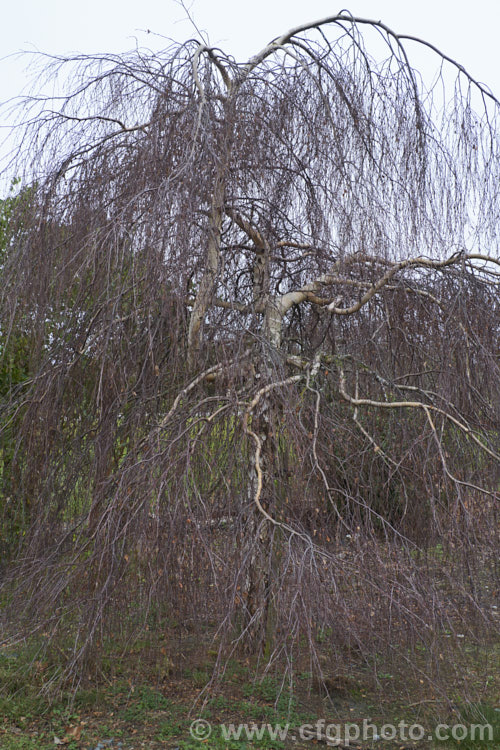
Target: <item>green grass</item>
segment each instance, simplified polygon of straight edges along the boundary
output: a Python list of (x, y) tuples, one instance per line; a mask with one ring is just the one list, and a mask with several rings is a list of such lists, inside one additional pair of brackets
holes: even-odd
[[(450, 729), (446, 731), (448, 735), (453, 735), (452, 726), (458, 724), (458, 733), (455, 738), (442, 743), (438, 746), (445, 748), (460, 748), (460, 750), (479, 750), (483, 748), (490, 750), (500, 747), (500, 708), (489, 704), (472, 704), (458, 709), (457, 714), (453, 721), (449, 721)], [(490, 733), (487, 728), (483, 733), (480, 728), (486, 725), (492, 728)], [(464, 731), (460, 725), (468, 730), (468, 736), (464, 738)]]
[[(397, 724), (400, 719), (412, 724), (412, 714), (394, 693), (401, 676), (398, 672), (381, 672), (383, 660), (375, 659), (382, 698), (364, 677), (361, 667), (347, 676), (332, 674), (334, 704), (329, 703), (325, 691), (320, 691), (310, 671), (300, 671), (293, 693), (279, 670), (257, 678), (248, 662), (233, 659), (228, 665), (224, 676), (204, 705), (195, 703), (211, 674), (212, 660), (208, 652), (204, 659), (198, 648), (190, 657), (187, 651), (172, 661), (175, 676), (157, 669), (157, 662), (148, 658), (147, 643), (141, 650), (130, 649), (120, 663), (120, 668), (101, 673), (99, 682), (87, 683), (74, 694), (62, 692), (48, 700), (42, 689), (56, 668), (39, 648), (24, 646), (0, 649), (0, 750), (57, 750), (54, 738), (64, 740), (64, 750), (94, 750), (101, 741), (114, 739), (110, 750), (117, 750), (120, 741), (124, 748), (162, 750), (175, 747), (181, 750), (282, 750), (285, 744), (268, 736), (250, 741), (244, 735), (227, 741), (222, 735), (221, 724), (289, 724), (291, 731), (303, 724), (314, 724), (319, 716), (329, 716), (332, 723), (357, 722), (364, 716), (384, 716), (383, 722)], [(494, 676), (483, 704), (463, 705), (458, 699), (463, 685), (456, 684), (456, 713), (442, 720), (450, 725), (492, 724), (495, 739), (423, 743), (420, 747), (448, 750), (483, 748), (500, 748), (500, 713), (494, 707), (495, 681)], [(190, 738), (189, 727), (195, 718), (203, 718), (211, 722), (213, 730), (208, 743)], [(433, 715), (429, 705), (429, 714), (413, 716), (413, 721), (431, 728), (439, 723), (438, 715), (446, 715), (445, 708)], [(397, 743), (382, 742), (376, 744), (380, 750), (399, 747)], [(314, 743), (294, 743), (298, 750), (309, 750)], [(117, 659), (110, 646), (109, 659)], [(494, 646), (490, 651), (491, 661), (496, 653)], [(71, 738), (74, 731), (79, 732), (78, 740)]]

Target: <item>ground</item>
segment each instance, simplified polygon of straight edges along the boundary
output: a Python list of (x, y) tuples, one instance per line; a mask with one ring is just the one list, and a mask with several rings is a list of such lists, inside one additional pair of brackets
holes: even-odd
[[(440, 720), (452, 726), (458, 723), (479, 723), (471, 706), (459, 717), (457, 705), (449, 710), (424, 688), (411, 705), (396, 685), (402, 675), (379, 672), (375, 683), (368, 674), (366, 666), (360, 665), (319, 685), (306, 669), (298, 674), (292, 692), (282, 681), (283, 670), (275, 669), (255, 679), (255, 665), (244, 659), (233, 658), (228, 663), (223, 678), (203, 692), (211, 678), (216, 654), (187, 649), (177, 651), (178, 663), (169, 656), (151, 659), (146, 644), (138, 642), (126, 652), (112, 653), (99, 668), (95, 678), (80, 686), (76, 692), (70, 690), (47, 696), (48, 665), (44, 661), (36, 662), (26, 646), (4, 646), (0, 651), (0, 678), (4, 688), (0, 695), (0, 750), (57, 750), (58, 745), (67, 750), (156, 750), (164, 749), (191, 750), (244, 750), (289, 749), (303, 750), (329, 746), (325, 730), (328, 725), (344, 725), (361, 728), (365, 719), (379, 729), (384, 725), (421, 725), (427, 729), (423, 741), (410, 741), (408, 727), (397, 741), (371, 740), (351, 742), (350, 747), (383, 750), (426, 748), (500, 748), (500, 712), (494, 707), (499, 684), (496, 678), (491, 681), (480, 709), (482, 716), (494, 726), (494, 740), (453, 742), (428, 741), (428, 734)], [(224, 738), (221, 726), (245, 724), (251, 729), (252, 725), (289, 726), (287, 738), (272, 737), (266, 729), (260, 739), (249, 739), (243, 734), (238, 738)], [(197, 724), (201, 739), (191, 736), (190, 727), (197, 718), (211, 723), (211, 736), (206, 739), (207, 724)], [(304, 738), (299, 740), (299, 726), (311, 725)], [(330, 727), (330, 746), (334, 746), (335, 729)], [(34, 672), (27, 671), (28, 657), (34, 665)]]

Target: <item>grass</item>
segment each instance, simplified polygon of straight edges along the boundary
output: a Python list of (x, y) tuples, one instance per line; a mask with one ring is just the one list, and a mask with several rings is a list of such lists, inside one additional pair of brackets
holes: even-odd
[[(310, 671), (300, 671), (291, 692), (279, 669), (256, 679), (252, 664), (234, 659), (227, 665), (226, 674), (202, 704), (198, 698), (211, 672), (212, 661), (193, 652), (191, 664), (187, 652), (178, 655), (180, 661), (168, 675), (151, 664), (143, 643), (142, 653), (131, 650), (115, 669), (102, 674), (100, 679), (72, 693), (62, 693), (49, 701), (43, 694), (43, 686), (54, 668), (39, 658), (40, 653), (27, 647), (0, 648), (0, 728), (0, 750), (58, 750), (58, 742), (66, 750), (156, 750), (174, 748), (181, 750), (283, 750), (292, 746), (278, 737), (273, 738), (267, 733), (260, 739), (244, 736), (223, 737), (222, 724), (290, 725), (290, 732), (298, 732), (299, 726), (324, 719), (325, 724), (361, 724), (366, 717), (379, 726), (384, 723), (397, 725), (402, 720), (431, 728), (440, 722), (424, 697), (412, 710), (397, 694), (401, 687), (401, 674), (379, 673), (379, 692), (360, 666), (350, 665), (348, 674), (331, 681), (327, 691), (318, 689)], [(462, 705), (457, 699), (453, 714), (442, 712), (440, 721), (449, 725), (492, 724), (493, 740), (462, 738), (445, 742), (363, 742), (362, 747), (382, 750), (400, 748), (442, 748), (446, 750), (500, 749), (500, 714), (492, 700), (499, 683), (493, 679), (483, 703)], [(191, 723), (200, 717), (212, 724), (210, 739), (202, 742), (189, 736)], [(293, 743), (295, 750), (311, 750), (319, 745), (312, 741), (301, 740)]]
[[(443, 748), (459, 748), (463, 750), (475, 750), (481, 748), (488, 749), (500, 746), (500, 707), (487, 704), (470, 704), (457, 709), (457, 726), (454, 732), (449, 732), (453, 737), (443, 744)], [(465, 737), (465, 730), (468, 730)]]

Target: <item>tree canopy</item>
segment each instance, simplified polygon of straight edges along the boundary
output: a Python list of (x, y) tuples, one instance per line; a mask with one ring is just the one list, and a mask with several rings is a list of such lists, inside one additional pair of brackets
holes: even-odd
[[(36, 631), (71, 636), (66, 673), (80, 675), (107, 633), (141, 629), (153, 612), (159, 623), (175, 620), (212, 628), (221, 656), (239, 648), (292, 665), (291, 654), (305, 642), (321, 675), (315, 633), (328, 631), (333, 651), (352, 643), (363, 653), (423, 643), (430, 649), (449, 628), (477, 637), (493, 626), (490, 594), (497, 554), (500, 449), (499, 304), (500, 257), (498, 251), (500, 161), (497, 99), (437, 49), (442, 73), (427, 89), (411, 63), (411, 48), (426, 43), (393, 32), (387, 25), (342, 14), (286, 32), (243, 64), (194, 39), (162, 51), (52, 59), (45, 74), (65, 77), (68, 91), (61, 99), (30, 97), (20, 107), (19, 148), (12, 166), (30, 195), (11, 215), (1, 268), (0, 310), (2, 339), (15, 348), (29, 334), (30, 354), (25, 374), (2, 395), (0, 511), (5, 522), (3, 588), (9, 595), (9, 628), (29, 621)], [(436, 681), (436, 666), (429, 662), (424, 674)]]

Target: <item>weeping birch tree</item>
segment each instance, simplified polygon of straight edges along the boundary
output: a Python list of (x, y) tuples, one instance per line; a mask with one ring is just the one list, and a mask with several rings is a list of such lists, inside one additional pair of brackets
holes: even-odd
[[(1, 270), (2, 357), (11, 358), (20, 337), (29, 335), (30, 352), (22, 380), (8, 389), (2, 404), (2, 510), (6, 555), (2, 585), (10, 592), (9, 625), (73, 636), (66, 652), (68, 673), (81, 674), (107, 634), (175, 620), (195, 629), (207, 624), (223, 655), (240, 649), (291, 665), (299, 645), (307, 642), (314, 669), (323, 674), (316, 633), (327, 633), (332, 654), (348, 647), (366, 653), (400, 644), (434, 643), (447, 628), (476, 635), (493, 627), (490, 588), (496, 564), (500, 451), (499, 295), (500, 263), (498, 247), (500, 165), (497, 99), (459, 64), (424, 42), (345, 13), (285, 32), (244, 64), (195, 39), (154, 53), (50, 58), (43, 76), (67, 81), (63, 98), (30, 97), (19, 106), (19, 146), (12, 169), (31, 187), (29, 204), (11, 218)], [(412, 55), (424, 47), (440, 66), (437, 81), (427, 88), (414, 68)]]

